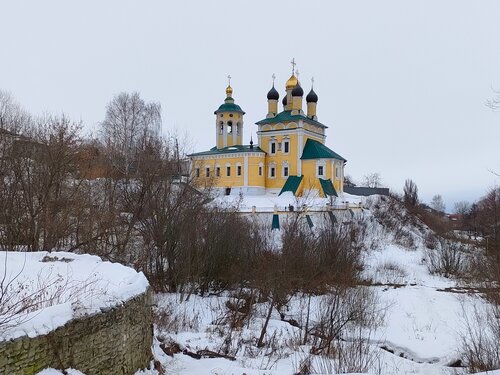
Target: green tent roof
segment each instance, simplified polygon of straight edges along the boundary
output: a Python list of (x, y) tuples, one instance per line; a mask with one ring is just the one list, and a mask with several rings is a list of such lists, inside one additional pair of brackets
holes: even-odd
[(216, 114), (217, 114), (221, 112), (236, 112), (240, 113), (245, 114), (245, 113), (238, 104), (230, 103), (227, 102), (223, 104), (213, 113)]
[(288, 191), (292, 192), (295, 196), (295, 194), (303, 178), (303, 176), (289, 176), (279, 194), (280, 195), (285, 192)]
[(190, 157), (192, 156), (215, 155), (222, 154), (241, 153), (243, 152), (248, 153), (266, 153), (261, 148), (254, 145), (252, 149), (250, 145), (236, 145), (234, 146), (230, 146), (219, 149), (215, 147), (207, 151), (199, 152), (187, 155)]
[(333, 185), (331, 180), (327, 180), (319, 178), (320, 183), (322, 188), (325, 195), (326, 196), (333, 196), (338, 197), (338, 195)]
[(348, 161), (333, 151), (323, 144), (315, 140), (309, 138), (307, 140), (302, 153), (301, 160), (316, 159), (334, 159), (341, 160), (345, 162)]
[(261, 120), (256, 123), (257, 125), (272, 124), (283, 122), (289, 122), (302, 120), (302, 121), (318, 126), (322, 128), (327, 128), (327, 126), (304, 115), (300, 114), (292, 115), (290, 110), (286, 110), (288, 111), (283, 111), (279, 113), (274, 117)]

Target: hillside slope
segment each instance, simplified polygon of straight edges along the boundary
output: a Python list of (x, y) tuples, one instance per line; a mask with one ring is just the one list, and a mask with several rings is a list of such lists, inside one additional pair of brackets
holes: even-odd
[[(475, 309), (480, 309), (487, 304), (477, 293), (466, 293), (461, 281), (429, 273), (429, 237), (434, 232), (400, 204), (388, 198), (374, 198), (365, 203), (369, 209), (360, 214), (366, 233), (362, 285), (358, 286), (373, 292), (373, 307), (379, 314), (381, 321), (375, 329), (360, 327), (343, 336), (339, 347), (347, 347), (361, 337), (363, 354), (357, 359), (364, 373), (377, 374), (455, 374), (468, 372), (463, 368), (452, 367), (460, 364), (460, 345), (464, 332), (464, 314), (469, 314)], [(255, 345), (266, 317), (267, 305), (264, 300), (255, 304), (252, 317), (241, 326), (228, 328), (228, 304), (234, 302), (234, 294), (229, 292), (222, 295), (206, 297), (192, 295), (188, 298), (178, 294), (158, 295), (158, 311), (165, 319), (157, 328), (158, 338), (155, 348), (157, 358), (171, 374), (280, 374), (333, 373), (340, 370), (345, 372), (357, 366), (339, 366), (340, 357), (334, 355), (329, 358), (311, 355), (314, 347), (302, 343), (305, 310), (309, 308), (311, 320), (318, 320), (329, 302), (322, 294), (308, 299), (304, 296), (297, 295), (290, 299), (282, 314), (272, 311), (266, 335), (267, 346), (259, 348)], [(171, 348), (173, 342), (188, 353), (202, 353), (201, 360), (181, 353), (167, 356), (162, 348)], [(210, 358), (210, 352), (227, 354), (226, 358)]]

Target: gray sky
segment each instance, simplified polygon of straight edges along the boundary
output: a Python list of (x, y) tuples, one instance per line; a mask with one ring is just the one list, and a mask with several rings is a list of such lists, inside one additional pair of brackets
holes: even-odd
[(104, 115), (105, 107), (114, 94), (124, 91), (139, 91), (144, 99), (162, 102), (165, 131), (177, 130), (188, 133), (194, 150), (200, 151), (214, 146), (214, 111), (224, 100), (227, 74), (231, 74), (235, 100), (246, 112), (244, 134), (246, 144), (256, 129), (255, 122), (265, 117), (267, 108), (266, 95), (274, 72), (277, 77), (276, 86), (282, 98), (285, 83), (291, 72), (290, 59), (295, 58), (305, 92), (310, 89), (310, 77), (315, 76), (319, 120), (327, 125), (327, 145), (349, 160), (345, 171), (357, 181), (370, 172), (378, 172), (388, 187), (401, 191), (406, 178), (412, 178), (418, 185), (421, 198), (428, 202), (436, 192), (442, 195), (450, 210), (454, 201), (478, 199), (490, 187), (500, 182), (488, 170), (500, 170), (500, 114), (485, 107), (484, 101), (493, 96), (492, 87), (500, 88), (500, 1), (449, 0), (389, 1), (358, 0), (350, 1), (123, 1), (0, 1), (0, 89), (7, 90), (26, 108), (34, 113), (64, 113), (76, 120), (82, 120), (87, 129), (94, 131)]

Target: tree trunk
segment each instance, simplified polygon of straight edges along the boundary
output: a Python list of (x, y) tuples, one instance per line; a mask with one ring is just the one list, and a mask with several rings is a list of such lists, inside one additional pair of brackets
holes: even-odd
[(274, 303), (274, 299), (271, 299), (270, 302), (268, 311), (265, 322), (262, 328), (260, 336), (258, 341), (257, 346), (259, 348), (263, 347), (263, 342), (264, 338), (267, 328), (272, 312), (273, 307)]

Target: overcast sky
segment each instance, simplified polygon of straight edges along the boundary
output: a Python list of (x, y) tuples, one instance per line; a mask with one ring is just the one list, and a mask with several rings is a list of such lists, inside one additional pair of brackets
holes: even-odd
[(111, 98), (120, 91), (139, 91), (144, 99), (162, 103), (164, 131), (188, 132), (195, 151), (209, 149), (215, 144), (213, 111), (223, 102), (228, 73), (232, 76), (235, 101), (246, 111), (244, 129), (245, 144), (256, 134), (255, 122), (265, 117), (267, 109), (266, 94), (271, 86), (273, 73), (277, 75), (276, 86), (282, 98), (285, 84), (291, 72), (290, 59), (295, 58), (305, 92), (309, 92), (311, 76), (315, 78), (315, 90), (319, 97), (317, 118), (327, 126), (327, 145), (347, 159), (346, 173), (358, 180), (368, 173), (379, 172), (385, 185), (401, 192), (405, 179), (412, 178), (418, 185), (421, 198), (428, 202), (434, 194), (441, 194), (450, 210), (454, 201), (478, 199), (490, 187), (500, 182), (489, 170), (500, 170), (500, 112), (492, 112), (483, 103), (493, 96), (492, 87), (500, 88), (500, 1), (449, 0), (389, 1), (360, 0), (356, 1), (104, 1), (0, 1), (0, 89), (8, 91), (27, 109), (34, 113), (64, 113), (76, 120), (81, 120), (89, 131), (95, 131)]

